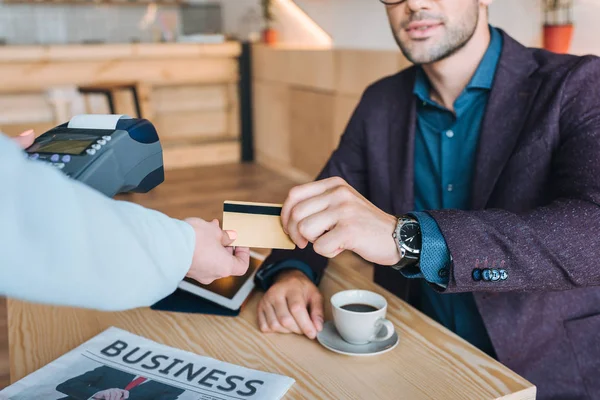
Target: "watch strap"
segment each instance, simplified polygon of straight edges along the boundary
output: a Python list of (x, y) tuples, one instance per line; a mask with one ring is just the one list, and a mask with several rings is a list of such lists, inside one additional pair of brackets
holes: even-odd
[(411, 267), (417, 265), (419, 261), (419, 256), (410, 253), (406, 253), (400, 260), (397, 264), (393, 265), (392, 268), (399, 271), (407, 267)]

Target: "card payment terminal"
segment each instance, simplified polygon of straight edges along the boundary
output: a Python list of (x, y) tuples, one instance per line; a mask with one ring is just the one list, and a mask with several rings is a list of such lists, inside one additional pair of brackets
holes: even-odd
[(69, 122), (54, 128), (38, 137), (26, 151), (30, 159), (48, 163), (59, 169), (71, 178), (80, 181), (110, 197), (120, 193), (131, 192), (146, 193), (164, 181), (164, 175), (162, 150), (156, 129), (148, 120), (132, 118), (120, 115), (81, 115), (73, 118)]

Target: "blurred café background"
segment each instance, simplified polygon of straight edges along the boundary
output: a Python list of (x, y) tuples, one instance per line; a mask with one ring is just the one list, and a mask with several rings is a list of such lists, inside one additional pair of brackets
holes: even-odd
[[(223, 199), (281, 202), (291, 186), (314, 178), (336, 145), (365, 87), (379, 78), (409, 66), (393, 40), (383, 5), (377, 0), (195, 0), (3, 0), (0, 4), (0, 131), (13, 136), (32, 127), (38, 135), (80, 113), (116, 113), (149, 119), (157, 127), (164, 150), (166, 182), (150, 194), (129, 197), (178, 218), (201, 208), (204, 218), (218, 217)], [(526, 45), (579, 54), (600, 54), (600, 0), (496, 0), (490, 8), (490, 21)], [(0, 388), (8, 381), (5, 307), (0, 303)], [(190, 193), (177, 192), (171, 185), (176, 180), (190, 186)]]
[[(315, 176), (335, 146), (362, 92), (370, 82), (407, 66), (392, 37), (383, 6), (378, 0), (226, 0), (195, 1), (165, 0), (157, 2), (142, 0), (4, 0), (0, 7), (0, 130), (12, 136), (32, 127), (39, 134), (79, 113), (121, 113), (150, 119), (157, 127), (165, 150), (165, 167), (169, 169), (253, 161), (295, 180), (308, 180)], [(600, 54), (599, 2), (595, 0), (496, 0), (490, 8), (491, 23), (502, 28), (524, 44), (531, 46), (569, 46), (558, 51)]]

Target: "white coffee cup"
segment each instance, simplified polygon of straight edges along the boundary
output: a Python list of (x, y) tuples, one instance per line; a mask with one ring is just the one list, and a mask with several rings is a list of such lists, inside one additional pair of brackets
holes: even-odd
[(395, 332), (393, 324), (385, 318), (387, 310), (387, 302), (384, 297), (376, 293), (364, 290), (348, 290), (339, 292), (332, 296), (331, 301), (334, 323), (337, 330), (340, 335), (346, 342), (358, 345), (388, 340)]

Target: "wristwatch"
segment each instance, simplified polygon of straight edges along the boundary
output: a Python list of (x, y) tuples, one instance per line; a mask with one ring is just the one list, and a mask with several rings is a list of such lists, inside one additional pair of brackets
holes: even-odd
[(401, 270), (407, 267), (419, 265), (422, 238), (422, 234), (418, 220), (408, 215), (404, 215), (399, 218), (396, 227), (392, 236), (394, 239), (401, 257), (400, 261), (392, 267), (397, 270)]

